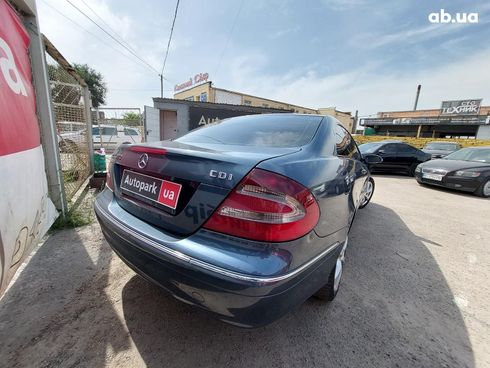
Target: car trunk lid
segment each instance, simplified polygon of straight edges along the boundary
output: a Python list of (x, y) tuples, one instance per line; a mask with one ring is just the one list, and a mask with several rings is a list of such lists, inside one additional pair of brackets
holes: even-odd
[(137, 217), (177, 235), (185, 236), (197, 230), (207, 219), (233, 188), (259, 163), (269, 159), (297, 152), (301, 148), (271, 148), (244, 146), (207, 144), (188, 144), (177, 142), (165, 141), (149, 145), (123, 146), (113, 155), (112, 164), (115, 197), (120, 206)]

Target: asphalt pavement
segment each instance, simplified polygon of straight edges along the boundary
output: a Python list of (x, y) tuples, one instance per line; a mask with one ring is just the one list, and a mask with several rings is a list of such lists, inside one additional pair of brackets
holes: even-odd
[(490, 367), (490, 296), (488, 280), (490, 276), (490, 201), (464, 194), (417, 185), (413, 178), (385, 175), (376, 177), (376, 191), (371, 204), (359, 212), (351, 232), (344, 276), (338, 296), (332, 304), (311, 299), (275, 323), (259, 329), (247, 330), (225, 325), (206, 313), (179, 302), (126, 267), (112, 252), (102, 236), (97, 224), (53, 234), (38, 248), (12, 286), (0, 301), (0, 366), (9, 367), (292, 367)]

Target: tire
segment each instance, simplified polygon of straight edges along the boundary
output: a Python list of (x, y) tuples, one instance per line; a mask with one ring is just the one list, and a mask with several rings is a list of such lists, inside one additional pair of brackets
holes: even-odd
[(481, 184), (481, 186), (475, 191), (475, 195), (486, 198), (489, 198), (490, 196), (490, 178)]
[(318, 290), (313, 296), (318, 299), (324, 301), (333, 301), (337, 294), (340, 287), (341, 279), (343, 271), (345, 260), (345, 254), (348, 242), (348, 239), (346, 239), (343, 246), (341, 251), (336, 261), (335, 266), (329, 275), (327, 283)]
[(359, 209), (361, 209), (367, 206), (369, 203), (374, 193), (375, 187), (375, 183), (373, 178), (371, 177), (366, 181), (365, 186), (370, 184), (367, 183), (370, 183), (371, 187), (370, 192), (366, 192), (364, 191), (368, 189), (367, 188), (363, 188), (362, 195), (361, 204), (359, 205)]
[(415, 172), (416, 168), (418, 165), (418, 163), (415, 163), (411, 165), (408, 170), (408, 175), (412, 177), (415, 176)]

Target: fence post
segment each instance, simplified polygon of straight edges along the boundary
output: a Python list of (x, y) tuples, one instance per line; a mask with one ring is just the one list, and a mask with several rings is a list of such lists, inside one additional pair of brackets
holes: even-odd
[(40, 130), (46, 168), (45, 167), (48, 184), (48, 190), (51, 201), (64, 217), (68, 211), (67, 201), (65, 195), (57, 133), (55, 126), (55, 120), (48, 75), (44, 43), (41, 35), (36, 17), (32, 16), (26, 16), (26, 25), (30, 38), (30, 44), (29, 48), (34, 86), (36, 94), (36, 106), (38, 113), (40, 124)]
[(93, 174), (95, 169), (94, 166), (93, 145), (92, 130), (92, 124), (91, 101), (91, 95), (88, 86), (83, 86), (83, 93), (85, 112), (87, 127), (87, 135), (89, 160), (90, 170), (90, 174)]

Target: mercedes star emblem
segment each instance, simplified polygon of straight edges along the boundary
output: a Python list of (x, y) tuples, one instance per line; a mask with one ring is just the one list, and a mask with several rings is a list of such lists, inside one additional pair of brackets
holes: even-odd
[(138, 167), (141, 169), (145, 168), (147, 165), (149, 158), (147, 154), (148, 153), (145, 153), (141, 155), (138, 160)]

